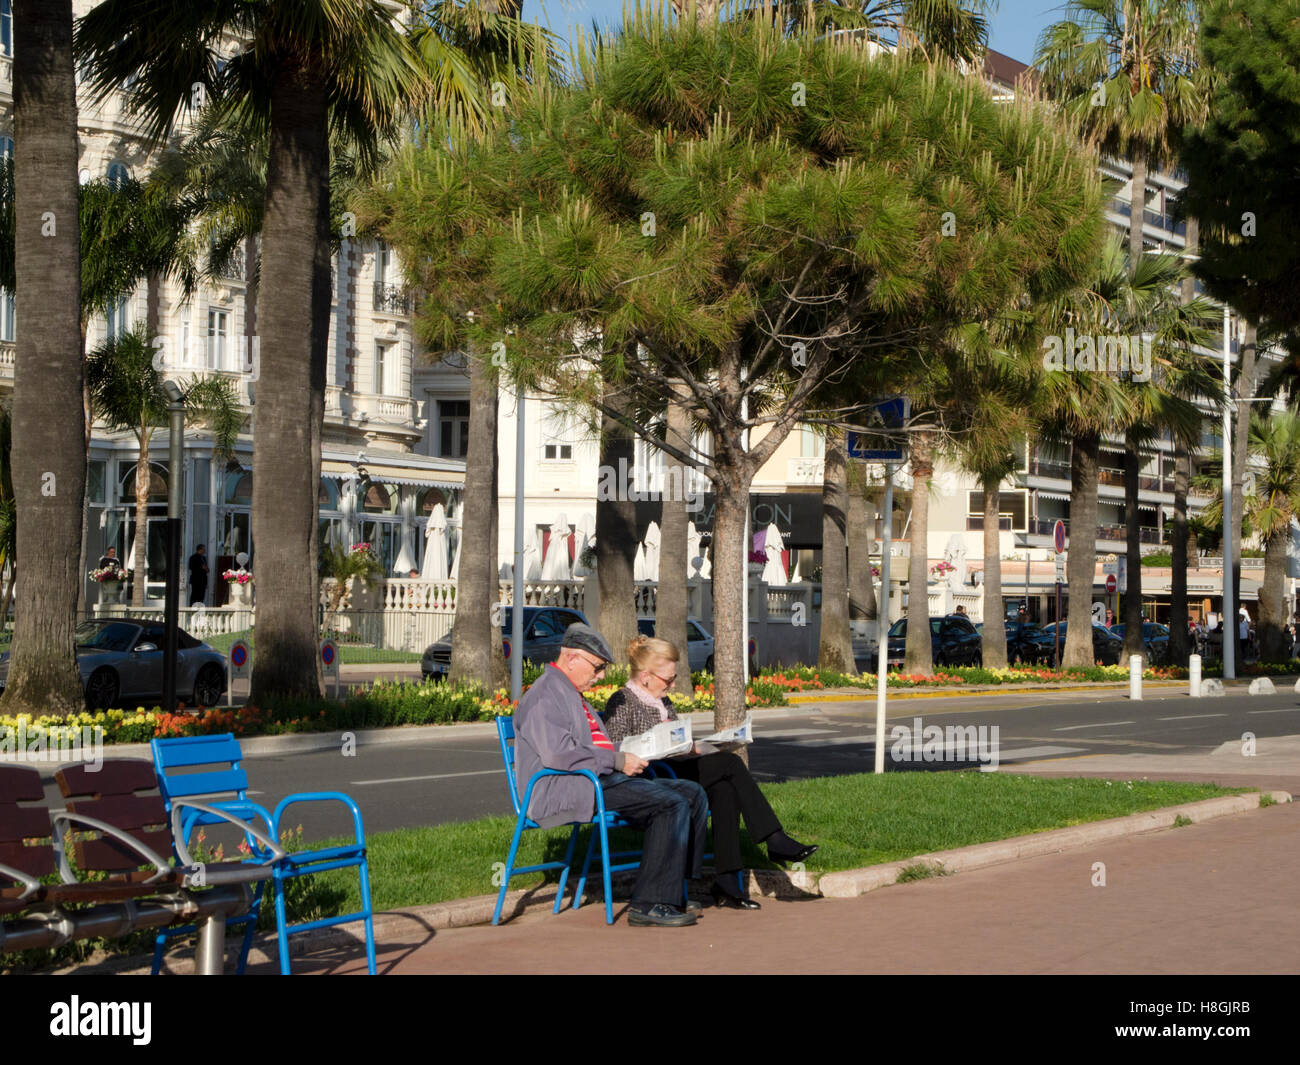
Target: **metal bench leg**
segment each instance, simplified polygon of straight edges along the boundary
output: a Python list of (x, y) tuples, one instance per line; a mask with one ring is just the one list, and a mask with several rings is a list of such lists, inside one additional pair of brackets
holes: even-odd
[(196, 956), (196, 975), (222, 975), (224, 968), (224, 945), (226, 916), (223, 912), (199, 919), (199, 940)]
[(611, 926), (614, 922), (613, 914), (611, 874), (610, 867), (612, 863), (605, 818), (601, 817), (599, 825), (603, 865), (603, 883), (605, 895), (606, 924)]
[(277, 871), (274, 880), (275, 908), (276, 912), (280, 969), (281, 975), (290, 975), (289, 941), (287, 927), (287, 914), (284, 896), (285, 892), (284, 880)]
[(368, 970), (368, 975), (377, 975), (377, 970), (373, 924), (373, 913), (368, 872), (368, 860), (364, 860), (359, 864), (360, 880), (360, 886), (364, 907), (364, 921), (365, 939)]
[(597, 830), (594, 824), (589, 839), (588, 846), (581, 873), (576, 886), (572, 908), (575, 912), (581, 906), (586, 882), (597, 838)]

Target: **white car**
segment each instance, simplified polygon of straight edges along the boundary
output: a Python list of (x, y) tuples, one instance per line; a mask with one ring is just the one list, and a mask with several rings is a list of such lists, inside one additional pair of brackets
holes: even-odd
[[(714, 637), (704, 629), (697, 619), (689, 618), (687, 622), (687, 644), (689, 668), (692, 673), (702, 671), (713, 673), (714, 665)], [(638, 629), (641, 634), (653, 637), (655, 633), (655, 618), (638, 618)]]

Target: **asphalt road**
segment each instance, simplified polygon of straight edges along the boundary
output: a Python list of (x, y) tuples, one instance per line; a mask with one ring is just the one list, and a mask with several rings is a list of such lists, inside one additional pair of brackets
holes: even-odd
[[(1193, 701), (1181, 691), (1149, 691), (1142, 703), (1114, 697), (1115, 693), (1012, 693), (987, 696), (891, 700), (887, 727), (904, 726), (973, 726), (991, 742), (996, 725), (999, 764), (1073, 758), (1083, 754), (1207, 752), (1250, 731), (1259, 738), (1300, 734), (1300, 698), (1288, 686), (1274, 696), (1235, 695)], [(457, 735), (455, 727), (409, 742), (360, 747), (350, 758), (333, 751), (246, 758), (245, 764), (256, 800), (270, 807), (284, 795), (300, 791), (341, 790), (355, 797), (363, 813), (367, 831), (467, 820), (490, 814), (512, 813), (494, 734)], [(809, 704), (760, 714), (755, 720), (756, 741), (750, 751), (751, 769), (760, 780), (771, 781), (872, 771), (874, 760), (874, 702)], [(954, 762), (955, 744), (944, 742), (945, 761), (926, 761), (927, 748), (899, 743), (887, 733), (886, 771), (944, 770), (979, 766), (980, 752)], [(342, 831), (348, 823), (342, 817), (326, 820), (302, 807), (306, 833)], [(896, 760), (891, 754), (913, 755), (913, 761)]]

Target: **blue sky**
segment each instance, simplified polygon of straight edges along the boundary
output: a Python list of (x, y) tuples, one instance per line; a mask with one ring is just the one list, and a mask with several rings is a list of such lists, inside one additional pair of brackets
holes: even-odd
[[(990, 45), (993, 49), (1025, 62), (1030, 62), (1037, 36), (1045, 26), (1061, 18), (1064, 0), (1001, 0), (991, 20)], [(537, 18), (566, 40), (571, 26), (590, 28), (593, 19), (600, 25), (617, 25), (622, 19), (623, 0), (525, 0), (523, 12), (526, 21)]]

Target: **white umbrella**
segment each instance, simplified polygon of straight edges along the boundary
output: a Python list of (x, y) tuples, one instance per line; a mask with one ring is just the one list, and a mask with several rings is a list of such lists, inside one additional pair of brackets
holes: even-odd
[(655, 581), (659, 580), (659, 560), (661, 536), (658, 524), (652, 521), (647, 528), (644, 540), (645, 556), (645, 580)]
[(524, 581), (536, 581), (540, 579), (540, 571), (539, 552), (536, 543), (528, 543), (523, 553)]
[(420, 578), (426, 580), (443, 581), (448, 578), (447, 555), (447, 523), (444, 505), (440, 503), (435, 505), (427, 522), (425, 538), (425, 554)]
[(128, 553), (125, 562), (125, 569), (128, 571), (133, 571), (138, 537), (138, 531), (132, 539)]
[(541, 569), (541, 579), (551, 581), (570, 580), (570, 561), (568, 555), (568, 538), (570, 531), (565, 515), (561, 515), (559, 521), (551, 527), (551, 535)]
[(695, 560), (703, 555), (700, 545), (701, 537), (693, 522), (688, 522), (687, 572), (688, 579), (696, 576)]
[(777, 586), (782, 586), (786, 584), (788, 579), (783, 565), (781, 555), (783, 548), (781, 535), (774, 523), (768, 525), (764, 542), (764, 550), (767, 556), (767, 560), (762, 575), (762, 580), (770, 585)]
[(350, 547), (355, 540), (356, 532), (357, 497), (359, 484), (358, 479), (354, 476), (344, 481), (341, 487), (339, 503), (339, 509), (341, 517), (341, 534), (344, 545)]
[(793, 554), (793, 564), (791, 568), (790, 583), (801, 583), (803, 579), (800, 570), (800, 553), (796, 551), (791, 553)]
[(575, 553), (573, 574), (575, 578), (584, 577), (594, 572), (585, 566), (579, 561), (592, 543), (594, 536), (594, 518), (585, 513), (578, 521), (575, 528)]
[(413, 489), (404, 489), (399, 504), (399, 510), (401, 518), (401, 545), (392, 571), (396, 576), (406, 578), (415, 567), (415, 558), (414, 537), (416, 522), (416, 494)]
[(648, 579), (646, 576), (646, 553), (644, 543), (639, 543), (637, 549), (634, 561), (634, 581), (643, 581)]

